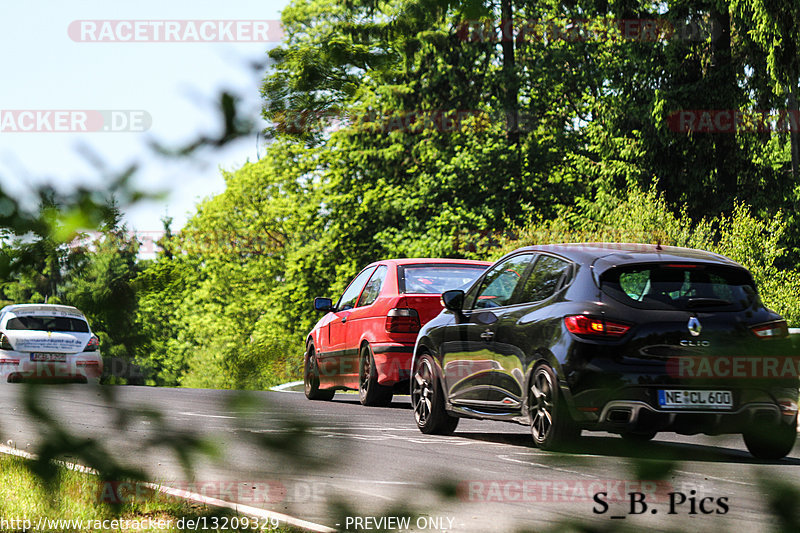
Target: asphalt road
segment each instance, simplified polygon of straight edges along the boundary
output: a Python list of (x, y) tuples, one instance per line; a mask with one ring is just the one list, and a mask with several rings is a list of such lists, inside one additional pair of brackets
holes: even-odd
[[(338, 529), (405, 531), (537, 531), (553, 529), (569, 521), (609, 530), (649, 528), (654, 531), (733, 531), (746, 527), (747, 531), (773, 531), (777, 521), (768, 510), (769, 495), (777, 492), (762, 483), (786, 481), (800, 487), (800, 455), (797, 447), (788, 458), (770, 464), (751, 459), (739, 437), (685, 437), (664, 433), (651, 443), (631, 446), (616, 436), (587, 432), (571, 453), (542, 452), (532, 447), (527, 427), (495, 422), (462, 420), (454, 436), (424, 436), (415, 427), (407, 397), (400, 397), (388, 408), (362, 408), (354, 395), (337, 393), (333, 402), (309, 402), (301, 393), (281, 392), (236, 393), (231, 391), (49, 385), (30, 387), (29, 398), (82, 442), (92, 442), (126, 465), (143, 470), (151, 480), (211, 496), (284, 513)], [(43, 426), (25, 405), (25, 385), (0, 385), (0, 438), (14, 447), (36, 453), (45, 440), (59, 434)], [(200, 442), (216, 450), (216, 455), (189, 452)], [(647, 511), (641, 503), (631, 503), (630, 493), (644, 493)], [(598, 492), (607, 492), (607, 507), (593, 499)], [(405, 511), (415, 513), (406, 528), (402, 521)], [(74, 452), (67, 460), (82, 462)], [(122, 497), (133, 497), (133, 491), (122, 492)]]

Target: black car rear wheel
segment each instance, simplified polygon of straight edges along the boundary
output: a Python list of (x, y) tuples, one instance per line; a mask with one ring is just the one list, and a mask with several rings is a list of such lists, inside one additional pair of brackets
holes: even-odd
[(789, 424), (770, 425), (759, 424), (743, 434), (744, 441), (749, 452), (756, 458), (766, 460), (775, 460), (783, 458), (791, 452), (794, 446), (797, 436), (797, 417), (795, 416), (793, 423)]
[(528, 407), (534, 444), (541, 449), (550, 450), (563, 448), (572, 443), (580, 436), (580, 429), (572, 420), (557, 386), (555, 376), (551, 368), (545, 364), (537, 367), (532, 378), (528, 396)]
[(378, 383), (377, 371), (372, 351), (369, 346), (365, 344), (361, 349), (359, 360), (359, 398), (362, 405), (369, 406), (386, 406), (391, 403), (393, 395), (392, 389)]
[(313, 346), (309, 346), (308, 353), (305, 359), (304, 370), (304, 391), (307, 398), (311, 400), (317, 400), (328, 401), (332, 399), (335, 393), (335, 390), (328, 390), (320, 389), (319, 372), (316, 359), (315, 351)]
[(426, 434), (433, 434), (448, 435), (453, 433), (459, 423), (459, 418), (451, 416), (444, 408), (444, 396), (439, 382), (433, 370), (434, 361), (429, 354), (422, 354), (418, 359), (415, 365), (411, 386), (411, 398), (415, 419), (420, 430)]

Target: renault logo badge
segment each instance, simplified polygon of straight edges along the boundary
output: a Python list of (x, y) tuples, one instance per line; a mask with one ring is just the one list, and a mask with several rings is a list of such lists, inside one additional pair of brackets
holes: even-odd
[(701, 324), (696, 317), (691, 317), (688, 322), (687, 326), (689, 331), (692, 336), (699, 336), (701, 332), (702, 328)]

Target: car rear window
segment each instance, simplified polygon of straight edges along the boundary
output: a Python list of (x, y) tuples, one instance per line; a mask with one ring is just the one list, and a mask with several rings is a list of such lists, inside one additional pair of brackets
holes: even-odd
[(636, 308), (651, 309), (703, 310), (738, 311), (748, 308), (757, 300), (756, 289), (749, 273), (745, 269), (717, 265), (695, 264), (656, 263), (652, 264), (627, 265), (611, 269), (603, 273), (600, 278), (602, 291), (617, 300)]
[(481, 265), (455, 265), (451, 264), (429, 265), (406, 265), (398, 267), (398, 286), (400, 293), (429, 294), (437, 294), (454, 289), (462, 288), (473, 281), (482, 274), (486, 267)]
[(72, 332), (89, 333), (89, 328), (87, 322), (80, 319), (64, 317), (34, 316), (23, 316), (9, 319), (6, 326), (7, 330), (53, 331), (62, 332)]

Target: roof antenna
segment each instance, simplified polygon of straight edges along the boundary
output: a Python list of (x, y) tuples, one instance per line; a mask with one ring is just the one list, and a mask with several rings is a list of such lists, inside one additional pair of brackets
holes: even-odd
[(656, 251), (662, 251), (662, 245), (661, 247), (660, 237), (657, 241), (656, 247)]

